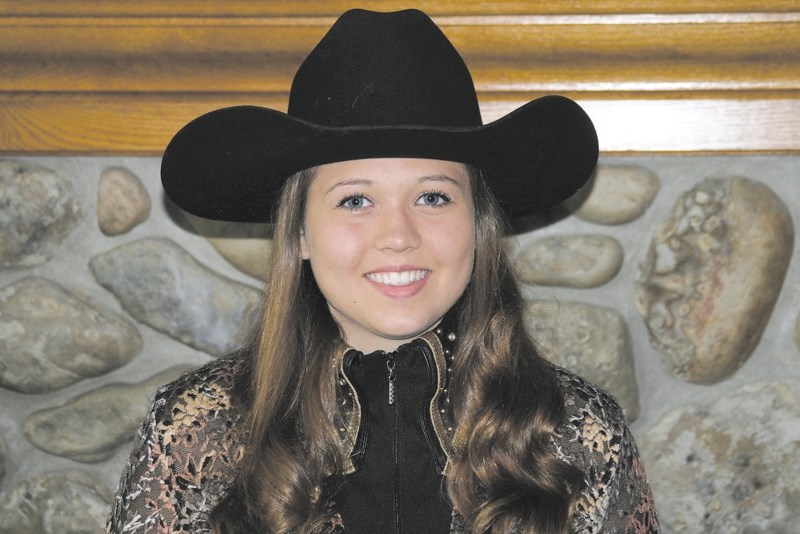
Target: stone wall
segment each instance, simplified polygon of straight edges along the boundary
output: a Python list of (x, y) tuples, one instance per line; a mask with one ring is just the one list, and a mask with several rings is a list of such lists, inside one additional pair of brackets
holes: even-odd
[[(800, 157), (662, 157), (603, 157), (591, 191), (569, 201), (576, 213), (554, 210), (547, 225), (532, 219), (510, 244), (529, 299), (528, 326), (548, 356), (610, 390), (624, 407), (642, 451), (666, 532), (789, 532), (800, 519), (800, 357), (800, 286), (793, 242), (800, 213)], [(223, 225), (191, 218), (166, 202), (160, 189), (158, 158), (23, 157), (0, 161), (0, 532), (98, 532), (134, 434), (158, 385), (244, 342), (259, 303), (259, 288), (268, 250), (262, 225)]]

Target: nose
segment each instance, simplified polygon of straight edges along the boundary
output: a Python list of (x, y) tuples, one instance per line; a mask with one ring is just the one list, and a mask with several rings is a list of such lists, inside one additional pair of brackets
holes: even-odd
[(418, 226), (413, 213), (400, 206), (395, 207), (383, 210), (376, 224), (376, 247), (380, 249), (385, 250), (400, 252), (418, 247), (421, 241), (421, 237)]

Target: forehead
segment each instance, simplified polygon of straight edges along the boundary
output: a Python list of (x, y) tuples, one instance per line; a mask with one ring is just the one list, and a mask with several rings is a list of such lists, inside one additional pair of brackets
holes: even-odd
[(322, 165), (317, 167), (312, 185), (321, 188), (335, 184), (339, 181), (361, 181), (364, 185), (371, 184), (392, 183), (401, 180), (416, 180), (423, 179), (448, 178), (460, 184), (469, 185), (469, 173), (467, 167), (462, 163), (452, 161), (412, 158), (372, 158), (374, 159), (351, 160)]

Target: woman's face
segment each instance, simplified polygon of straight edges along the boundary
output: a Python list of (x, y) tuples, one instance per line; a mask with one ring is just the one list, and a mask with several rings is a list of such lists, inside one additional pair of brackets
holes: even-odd
[(348, 161), (319, 166), (308, 190), (303, 234), (301, 240), (303, 258), (309, 260), (316, 281), (334, 317), (342, 328), (348, 344), (366, 353), (381, 349), (389, 351), (434, 327), (462, 294), (471, 276), (475, 244), (474, 217), (468, 170), (463, 164), (448, 161), (398, 158)]

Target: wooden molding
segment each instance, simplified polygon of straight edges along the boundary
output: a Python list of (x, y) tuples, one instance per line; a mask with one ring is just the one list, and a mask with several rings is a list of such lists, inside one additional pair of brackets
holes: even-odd
[[(595, 121), (604, 152), (800, 152), (800, 2), (764, 1), (753, 11), (752, 2), (732, 1), (653, 2), (610, 0), (580, 3), (564, 0), (544, 2), (446, 0), (415, 3), (433, 17), (463, 55), (472, 72), (487, 123), (538, 95), (563, 93), (582, 103)], [(255, 2), (240, 0), (226, 2), (30, 1), (0, 1), (0, 153), (159, 154), (173, 133), (190, 119), (214, 108), (247, 103), (285, 109), (290, 82), (298, 65), (348, 3), (339, 1)], [(373, 1), (360, 4), (378, 10), (398, 9), (406, 3)]]

